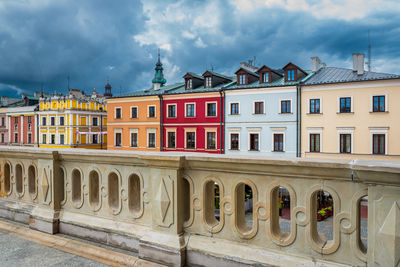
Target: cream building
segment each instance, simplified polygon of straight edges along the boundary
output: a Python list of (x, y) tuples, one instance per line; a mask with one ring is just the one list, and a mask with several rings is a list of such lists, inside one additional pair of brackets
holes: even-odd
[(363, 158), (385, 160), (400, 160), (400, 106), (398, 102), (400, 98), (400, 76), (396, 75), (364, 71), (364, 54), (353, 54), (353, 69), (348, 69), (329, 67), (325, 67), (318, 58), (313, 58), (313, 70), (315, 74), (303, 84), (301, 94), (301, 157), (308, 157), (330, 158), (335, 157), (357, 159)]
[(107, 145), (107, 112), (105, 98), (101, 96), (94, 90), (91, 96), (86, 95), (81, 91), (74, 89), (70, 89), (68, 96), (54, 96), (40, 99), (38, 115), (39, 117), (39, 147), (46, 147), (63, 148), (72, 147), (99, 149), (106, 149)]

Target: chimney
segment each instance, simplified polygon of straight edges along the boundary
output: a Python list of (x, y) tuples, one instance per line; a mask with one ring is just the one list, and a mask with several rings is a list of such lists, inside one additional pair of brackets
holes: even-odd
[(365, 55), (361, 53), (353, 53), (353, 72), (357, 72), (357, 75), (363, 75), (364, 73), (364, 59)]
[(322, 67), (321, 60), (320, 61), (319, 57), (313, 57), (311, 58), (312, 60), (312, 72), (316, 72), (317, 71)]

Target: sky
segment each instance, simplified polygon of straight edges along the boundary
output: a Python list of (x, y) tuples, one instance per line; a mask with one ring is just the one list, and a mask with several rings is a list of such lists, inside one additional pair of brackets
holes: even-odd
[(95, 88), (102, 94), (108, 77), (114, 95), (150, 88), (159, 48), (167, 84), (183, 81), (183, 75), (190, 71), (203, 74), (208, 68), (231, 77), (239, 67), (240, 63), (256, 58), (255, 65), (259, 66), (266, 65), (273, 68), (280, 68), (291, 62), (306, 70), (311, 69), (311, 57), (317, 56), (329, 66), (352, 68), (352, 53), (368, 53), (368, 29), (372, 48), (372, 71), (400, 74), (400, 0), (208, 0), (146, 0), (140, 1), (128, 0), (0, 0), (0, 94), (16, 97), (22, 93), (31, 94), (35, 91), (66, 93), (68, 86), (67, 77), (70, 77), (70, 88), (77, 88), (89, 93)]

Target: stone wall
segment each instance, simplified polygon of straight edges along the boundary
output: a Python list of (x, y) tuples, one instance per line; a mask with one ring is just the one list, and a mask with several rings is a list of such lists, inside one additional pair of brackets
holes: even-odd
[[(259, 158), (173, 153), (141, 153), (71, 149), (52, 151), (51, 149), (4, 147), (0, 149), (0, 165), (1, 183), (0, 216), (6, 218), (28, 224), (31, 228), (50, 233), (62, 233), (77, 236), (129, 250), (137, 251), (141, 258), (176, 266), (236, 266), (257, 264), (283, 266), (398, 266), (400, 255), (400, 163), (392, 162), (336, 160)], [(323, 194), (329, 195), (333, 203), (330, 237), (323, 236), (317, 219), (318, 201)], [(361, 199), (368, 199), (367, 234), (367, 243), (361, 242)], [(283, 189), (290, 201), (285, 230), (280, 222), (280, 195)], [(250, 190), (251, 199), (244, 197)]]

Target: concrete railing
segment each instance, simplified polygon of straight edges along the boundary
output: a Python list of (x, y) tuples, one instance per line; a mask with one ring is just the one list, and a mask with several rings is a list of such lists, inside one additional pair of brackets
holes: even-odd
[[(0, 151), (1, 193), (0, 216), (28, 224), (32, 228), (51, 233), (58, 232), (90, 239), (129, 250), (138, 251), (139, 257), (171, 265), (191, 265), (218, 266), (259, 264), (285, 266), (339, 266), (343, 265), (362, 266), (398, 266), (400, 257), (400, 162), (379, 162), (336, 160), (256, 158), (243, 158), (224, 155), (206, 155), (171, 153), (137, 153), (72, 149), (53, 151), (49, 149), (4, 147)], [(324, 206), (329, 218), (321, 221), (325, 212), (318, 212)]]

